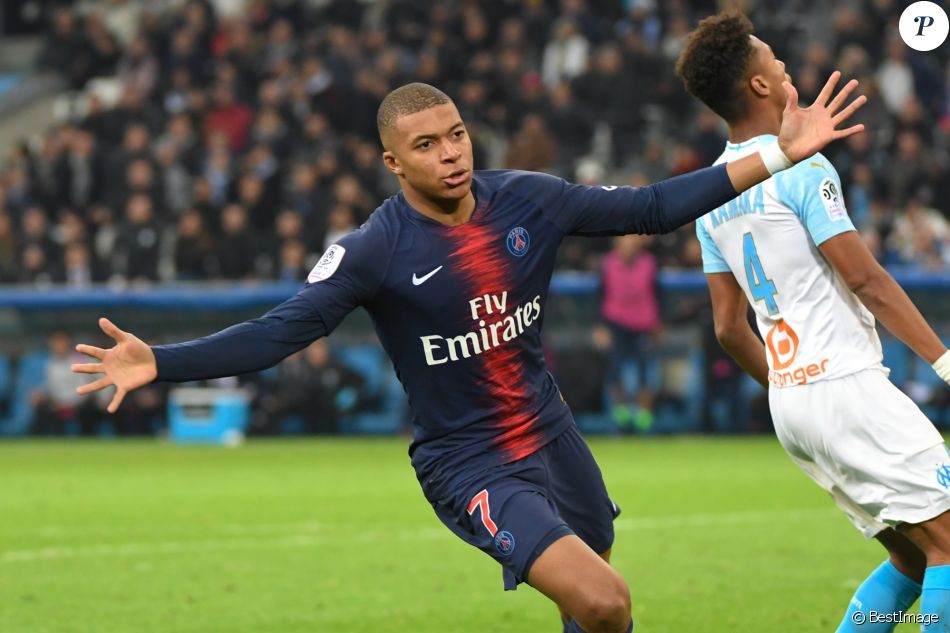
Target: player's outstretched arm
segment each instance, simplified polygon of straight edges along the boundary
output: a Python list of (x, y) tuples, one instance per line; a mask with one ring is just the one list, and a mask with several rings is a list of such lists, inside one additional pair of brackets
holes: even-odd
[(114, 396), (107, 408), (110, 413), (115, 412), (128, 392), (154, 381), (157, 376), (157, 367), (155, 357), (150, 347), (131, 333), (123, 331), (106, 318), (99, 318), (99, 325), (103, 332), (115, 341), (115, 345), (108, 349), (82, 344), (76, 346), (77, 351), (96, 359), (98, 363), (73, 364), (72, 372), (102, 375), (99, 379), (77, 388), (77, 393), (81, 395), (89, 394), (113, 385), (117, 388)]
[(876, 260), (857, 232), (849, 231), (835, 236), (821, 243), (819, 249), (841, 278), (876, 318), (892, 333), (922, 358), (932, 365), (946, 382), (950, 377), (950, 353), (905, 292)]
[[(107, 410), (114, 414), (126, 393), (154, 380), (181, 382), (235, 375), (261, 370), (274, 365), (284, 358), (308, 345), (314, 340), (329, 333), (326, 323), (307, 297), (306, 288), (261, 317), (243, 322), (208, 336), (185, 342), (150, 347), (133, 335), (118, 328), (106, 319), (100, 319), (100, 327), (117, 342), (110, 350), (81, 344), (76, 349), (97, 359), (99, 363), (73, 365), (73, 371), (79, 373), (104, 374), (101, 378), (80, 388), (77, 392), (83, 395), (112, 385), (116, 385), (116, 393)], [(345, 315), (348, 309), (343, 309), (339, 312)]]
[(848, 98), (858, 86), (858, 80), (851, 80), (834, 96), (834, 91), (841, 76), (840, 71), (834, 71), (812, 105), (806, 108), (799, 107), (797, 90), (789, 83), (783, 82), (787, 100), (777, 144), (767, 146), (759, 152), (728, 163), (727, 170), (731, 181), (737, 192), (743, 191), (767, 179), (774, 173), (812, 156), (833, 141), (845, 138), (864, 130), (863, 124), (842, 127), (867, 100), (862, 94), (845, 106)]
[(835, 71), (814, 103), (808, 108), (799, 108), (795, 89), (789, 84), (784, 84), (788, 97), (778, 141), (765, 146), (760, 151), (737, 160), (673, 177), (645, 187), (593, 187), (569, 184), (550, 177), (550, 183), (543, 188), (547, 193), (540, 205), (550, 220), (568, 235), (597, 235), (631, 233), (652, 234), (666, 233), (693, 221), (777, 172), (813, 155), (830, 142), (861, 132), (864, 125), (842, 127), (867, 99), (861, 95), (845, 107), (846, 101), (858, 85), (858, 81), (852, 81), (831, 98), (841, 74)]
[(373, 296), (385, 273), (389, 258), (379, 256), (389, 248), (384, 228), (374, 232), (370, 222), (329, 248), (308, 277), (308, 282), (299, 292), (260, 317), (240, 323), (208, 336), (185, 342), (149, 347), (136, 337), (120, 330), (104, 318), (99, 322), (103, 330), (117, 342), (109, 351), (82, 344), (78, 349), (101, 361), (97, 363), (75, 365), (72, 371), (106, 375), (79, 389), (81, 395), (115, 384), (117, 391), (107, 410), (114, 413), (127, 392), (154, 380), (182, 382), (243, 374), (271, 367), (286, 357), (302, 349), (318, 338), (328, 335), (350, 312)]

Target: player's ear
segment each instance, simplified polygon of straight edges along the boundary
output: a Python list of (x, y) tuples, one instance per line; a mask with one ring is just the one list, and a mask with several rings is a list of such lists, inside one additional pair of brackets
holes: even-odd
[(402, 175), (403, 171), (401, 164), (395, 154), (391, 150), (387, 150), (382, 154), (384, 163), (389, 171), (395, 175), (399, 176)]
[(758, 74), (752, 76), (749, 80), (750, 87), (754, 95), (758, 97), (766, 97), (770, 95), (771, 90), (767, 81), (763, 76)]

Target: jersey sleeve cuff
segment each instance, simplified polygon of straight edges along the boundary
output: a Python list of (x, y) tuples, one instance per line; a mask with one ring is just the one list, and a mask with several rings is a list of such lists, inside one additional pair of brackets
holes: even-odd
[(731, 272), (731, 270), (726, 263), (713, 262), (715, 263), (704, 263), (703, 268), (703, 272), (708, 274), (713, 273), (722, 273)]
[(819, 246), (826, 241), (838, 235), (852, 231), (856, 231), (855, 227), (849, 223), (849, 225), (836, 227), (828, 227), (816, 233), (812, 233), (812, 238), (816, 246)]

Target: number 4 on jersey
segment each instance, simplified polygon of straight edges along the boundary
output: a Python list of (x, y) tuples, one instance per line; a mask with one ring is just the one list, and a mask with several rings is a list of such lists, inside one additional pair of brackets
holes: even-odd
[(769, 315), (775, 315), (780, 311), (774, 297), (777, 293), (776, 287), (772, 280), (767, 278), (757, 251), (756, 245), (751, 233), (745, 233), (743, 237), (743, 257), (747, 279), (751, 294), (755, 301), (764, 301)]

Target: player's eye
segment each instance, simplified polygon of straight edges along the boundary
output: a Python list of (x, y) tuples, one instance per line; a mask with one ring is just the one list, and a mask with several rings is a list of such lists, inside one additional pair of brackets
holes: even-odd
[(454, 138), (458, 139), (462, 138), (465, 134), (465, 130), (457, 130), (454, 134)]
[(432, 146), (432, 142), (430, 141), (425, 141), (416, 146), (420, 149), (424, 149), (422, 150), (428, 149)]

